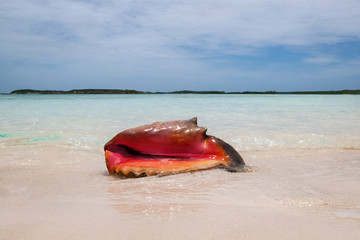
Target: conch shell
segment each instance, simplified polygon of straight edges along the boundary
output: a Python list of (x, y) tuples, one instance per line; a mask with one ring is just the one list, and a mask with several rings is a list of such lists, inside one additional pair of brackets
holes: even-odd
[(197, 126), (197, 118), (193, 118), (189, 120), (184, 120), (161, 122), (156, 122), (152, 124), (141, 126), (123, 131), (119, 133), (104, 146), (106, 165), (110, 174), (116, 174), (123, 177), (139, 177), (155, 175), (165, 175), (178, 173), (216, 168), (223, 168), (229, 171), (240, 171), (245, 165), (242, 158), (235, 149), (221, 139), (206, 134), (207, 128)]

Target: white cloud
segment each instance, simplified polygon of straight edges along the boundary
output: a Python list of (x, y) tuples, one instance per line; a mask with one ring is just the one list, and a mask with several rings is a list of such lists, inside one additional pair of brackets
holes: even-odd
[(179, 1), (158, 0), (154, 1), (103, 1), (95, 2), (65, 0), (44, 2), (15, 0), (11, 1), (3, 1), (1, 27), (9, 37), (37, 37), (44, 41), (57, 41), (47, 34), (51, 29), (43, 29), (43, 34), (39, 36), (38, 32), (30, 32), (37, 26), (47, 22), (55, 22), (70, 34), (77, 36), (80, 43), (96, 46), (104, 42), (119, 47), (137, 46), (138, 51), (142, 45), (149, 51), (149, 46), (155, 48), (154, 52), (164, 51), (168, 48), (179, 46), (189, 46), (214, 50), (223, 50), (230, 46), (233, 51), (247, 47), (255, 47), (273, 45), (306, 45), (322, 43), (330, 43), (349, 40), (360, 40), (360, 25), (355, 23), (360, 22), (360, 2), (356, 0), (338, 1), (334, 0), (300, 1), (233, 1), (229, 0), (217, 1), (202, 0), (198, 1), (189, 0)]
[(305, 58), (304, 61), (308, 63), (318, 64), (323, 65), (331, 64), (341, 62), (336, 57), (332, 56), (316, 56), (318, 57)]
[[(11, 61), (21, 59), (40, 66), (48, 63), (56, 65), (64, 71), (77, 71), (79, 75), (99, 77), (105, 74), (110, 77), (122, 76), (127, 79), (138, 77), (145, 79), (147, 75), (160, 79), (174, 78), (174, 83), (186, 75), (211, 79), (245, 77), (252, 78), (255, 73), (242, 68), (231, 71), (214, 70), (205, 59), (220, 55), (252, 55), (257, 54), (258, 49), (273, 46), (309, 46), (319, 44), (330, 44), (346, 41), (360, 41), (360, 35), (360, 6), (360, 2), (356, 0), (318, 0), (314, 1), (298, 0), (287, 1), (283, 0), (243, 0), (239, 1), (229, 0), (180, 0), (176, 1), (162, 0), (114, 0), (92, 1), (66, 0), (56, 1), (14, 0), (0, 0), (0, 60)], [(328, 64), (336, 61), (338, 57), (320, 56), (303, 59), (309, 63)]]

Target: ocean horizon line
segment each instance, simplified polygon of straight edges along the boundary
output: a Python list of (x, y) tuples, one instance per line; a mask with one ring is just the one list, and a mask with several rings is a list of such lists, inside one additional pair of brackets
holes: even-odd
[(188, 90), (166, 91), (142, 91), (130, 89), (75, 89), (66, 91), (62, 90), (46, 90), (24, 89), (18, 89), (20, 90), (15, 90), (8, 93), (0, 93), (3, 94), (360, 94), (360, 89), (352, 90), (347, 89), (339, 90), (310, 91), (233, 91), (229, 92), (225, 91), (202, 91)]

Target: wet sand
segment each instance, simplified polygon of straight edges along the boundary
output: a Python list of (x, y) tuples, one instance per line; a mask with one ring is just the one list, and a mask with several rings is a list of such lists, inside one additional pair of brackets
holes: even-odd
[(0, 173), (0, 239), (137, 239), (141, 238), (152, 239), (329, 239), (360, 239), (360, 150), (337, 149), (249, 151), (240, 153), (253, 171), (242, 173), (229, 173), (222, 170), (213, 170), (162, 177), (151, 177), (136, 179), (121, 179), (107, 175), (102, 149), (80, 150), (65, 146), (33, 146), (31, 151), (16, 147), (16, 143), (0, 149), (1, 158)]

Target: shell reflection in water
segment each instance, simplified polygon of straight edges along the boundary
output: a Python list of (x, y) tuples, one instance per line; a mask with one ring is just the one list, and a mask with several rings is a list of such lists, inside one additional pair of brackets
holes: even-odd
[(219, 189), (225, 188), (232, 179), (227, 177), (233, 174), (219, 170), (215, 170), (210, 173), (201, 172), (187, 173), (162, 177), (154, 177), (134, 179), (120, 179), (112, 177), (108, 191), (108, 196), (112, 207), (122, 214), (126, 214), (137, 218), (139, 215), (155, 217), (167, 217), (172, 218), (179, 214), (198, 211), (198, 210), (212, 202), (214, 198), (218, 193)]

